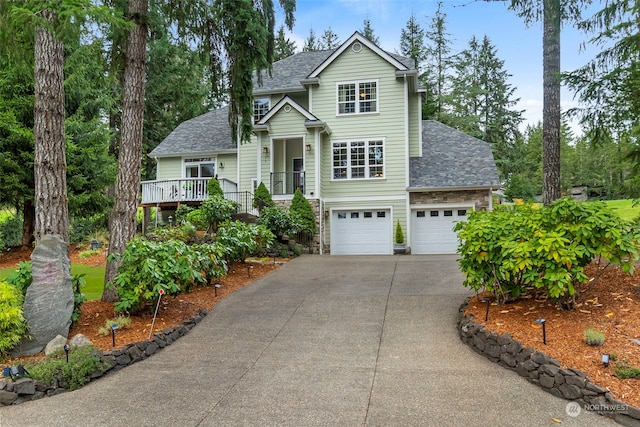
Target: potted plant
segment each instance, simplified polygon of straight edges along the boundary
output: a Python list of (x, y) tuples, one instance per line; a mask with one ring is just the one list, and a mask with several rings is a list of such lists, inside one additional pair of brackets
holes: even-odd
[(394, 254), (406, 254), (406, 246), (404, 238), (404, 234), (399, 220), (397, 220), (395, 231), (395, 235)]

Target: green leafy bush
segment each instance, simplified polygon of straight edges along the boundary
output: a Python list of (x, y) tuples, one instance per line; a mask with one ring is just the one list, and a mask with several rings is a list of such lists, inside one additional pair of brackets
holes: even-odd
[(114, 281), (120, 301), (116, 302), (114, 309), (118, 312), (136, 312), (144, 309), (145, 305), (158, 298), (160, 289), (171, 295), (176, 295), (181, 292), (186, 292), (194, 286), (207, 285), (210, 277), (217, 277), (226, 273), (226, 263), (220, 258), (221, 250), (211, 245), (188, 245), (182, 241), (172, 240), (161, 242), (154, 242), (135, 237), (129, 243), (125, 251), (119, 258), (121, 263)]
[(614, 371), (616, 376), (621, 379), (640, 379), (640, 368), (631, 366), (628, 360), (624, 360), (616, 364)]
[(17, 246), (21, 244), (22, 234), (22, 218), (18, 215), (10, 215), (0, 222), (0, 249)]
[(222, 224), (219, 229), (216, 244), (229, 249), (227, 254), (229, 262), (240, 261), (244, 261), (248, 256), (253, 255), (271, 245), (275, 237), (266, 227), (262, 225), (249, 224), (238, 221), (231, 222), (229, 221)]
[(405, 243), (404, 242), (404, 236), (402, 228), (399, 220), (398, 219), (397, 224), (395, 230), (395, 243), (400, 245)]
[(82, 288), (87, 284), (84, 278), (85, 274), (79, 274), (77, 275), (72, 275), (72, 283), (74, 298), (74, 309), (71, 316), (71, 321), (73, 326), (77, 322), (80, 317), (82, 313), (81, 309), (82, 305), (87, 299), (85, 295), (82, 291)]
[(21, 291), (23, 298), (26, 294), (28, 286), (32, 283), (32, 278), (31, 261), (23, 261), (25, 262), (20, 262), (18, 268), (10, 275), (5, 279), (7, 283), (11, 284)]
[(297, 232), (309, 235), (315, 234), (316, 228), (316, 219), (311, 205), (307, 199), (304, 196), (299, 188), (295, 192), (289, 210), (289, 212), (293, 221), (297, 226)]
[(125, 316), (119, 315), (112, 319), (105, 320), (105, 325), (97, 330), (99, 335), (107, 336), (112, 333), (112, 325), (116, 325), (118, 329), (128, 329), (131, 325), (131, 319), (129, 316)]
[(4, 282), (0, 282), (0, 358), (3, 358), (10, 350), (14, 348), (27, 333), (28, 329), (23, 314), (22, 306), (23, 302), (23, 296), (20, 290), (14, 286)]
[(584, 330), (584, 337), (586, 345), (595, 346), (602, 346), (605, 341), (605, 333), (591, 328)]
[(74, 391), (90, 381), (91, 375), (97, 371), (105, 371), (109, 367), (107, 363), (101, 361), (100, 355), (100, 351), (92, 347), (79, 347), (77, 348), (72, 348), (69, 354), (69, 363), (66, 362), (66, 354), (60, 351), (36, 363), (30, 363), (25, 365), (30, 377), (46, 384), (54, 385)]
[(186, 243), (194, 239), (196, 235), (196, 227), (188, 222), (182, 225), (174, 227), (170, 227), (170, 226), (158, 228), (149, 233), (147, 237), (151, 240), (163, 241), (174, 240), (178, 240)]
[(190, 223), (198, 230), (202, 230), (202, 231), (206, 230), (208, 225), (206, 217), (204, 211), (200, 209), (197, 209), (190, 212), (186, 215), (186, 220)]
[(231, 219), (232, 215), (235, 213), (238, 206), (236, 202), (226, 199), (222, 196), (218, 195), (211, 196), (211, 194), (208, 199), (203, 202), (200, 209), (203, 211), (203, 214), (208, 226), (208, 232), (216, 232), (218, 224)]
[(265, 208), (276, 206), (272, 199), (272, 197), (269, 191), (262, 181), (255, 191), (254, 197), (254, 201), (253, 206), (261, 211)]
[(472, 211), (467, 221), (458, 223), (455, 227), (459, 240), (460, 265), (465, 277), (464, 285), (477, 291), (486, 290), (494, 293), (499, 304), (519, 297), (530, 288), (540, 289), (548, 296), (560, 302), (564, 308), (572, 308), (575, 298), (576, 286), (588, 279), (583, 269), (596, 257), (601, 257), (621, 267), (626, 272), (632, 272), (634, 263), (638, 258), (638, 232), (628, 223), (622, 220), (603, 203), (580, 203), (564, 197), (546, 207), (528, 204), (498, 209), (491, 212)]
[(186, 204), (182, 204), (176, 209), (175, 214), (175, 218), (176, 224), (181, 224), (187, 220), (188, 222), (187, 217), (190, 212), (194, 211), (195, 208)]
[(289, 210), (286, 209), (279, 206), (274, 206), (270, 207), (266, 207), (262, 210), (258, 219), (258, 223), (267, 227), (273, 233), (277, 236), (281, 236), (284, 234), (293, 234), (297, 233), (299, 228), (298, 225), (292, 217)]

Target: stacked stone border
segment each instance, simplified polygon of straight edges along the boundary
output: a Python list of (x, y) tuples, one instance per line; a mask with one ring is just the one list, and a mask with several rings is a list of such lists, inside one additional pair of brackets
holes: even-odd
[(612, 418), (620, 424), (627, 426), (640, 426), (640, 409), (636, 408), (618, 400), (607, 390), (591, 382), (584, 372), (570, 368), (562, 368), (558, 361), (543, 353), (522, 345), (509, 334), (499, 334), (488, 329), (484, 325), (475, 322), (472, 314), (464, 315), (470, 298), (467, 298), (460, 308), (458, 316), (458, 330), (461, 340), (476, 352), (494, 362), (517, 373), (529, 381), (555, 396), (579, 403), (580, 407)]
[[(101, 361), (107, 365), (106, 369), (97, 371), (90, 375), (90, 381), (95, 380), (110, 372), (115, 372), (128, 366), (145, 359), (155, 354), (163, 348), (168, 346), (186, 334), (208, 314), (207, 309), (202, 309), (181, 324), (173, 328), (166, 328), (155, 334), (152, 339), (126, 345), (119, 349), (100, 353)], [(0, 407), (19, 404), (59, 394), (68, 391), (64, 384), (46, 384), (26, 377), (12, 381), (0, 380)]]

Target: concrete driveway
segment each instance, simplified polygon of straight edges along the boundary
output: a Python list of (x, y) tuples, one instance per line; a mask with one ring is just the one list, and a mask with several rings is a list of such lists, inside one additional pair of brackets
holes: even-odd
[(0, 426), (335, 426), (555, 426), (554, 417), (567, 426), (592, 426), (615, 425), (611, 420), (585, 411), (573, 419), (564, 412), (567, 402), (548, 394), (518, 376), (474, 353), (458, 339), (455, 323), (458, 308), (470, 291), (464, 289), (454, 256), (385, 256), (351, 257), (304, 256), (289, 262), (277, 271), (223, 300), (193, 331), (153, 357), (101, 379), (80, 390), (0, 410)]

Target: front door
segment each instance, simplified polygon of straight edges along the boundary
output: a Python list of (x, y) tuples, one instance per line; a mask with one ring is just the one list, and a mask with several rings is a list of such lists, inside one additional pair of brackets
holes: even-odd
[(304, 181), (303, 177), (304, 171), (304, 165), (303, 158), (293, 158), (293, 191), (299, 188), (304, 195)]

